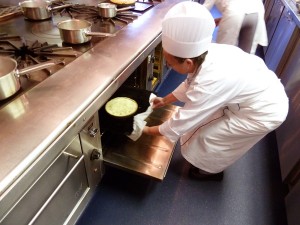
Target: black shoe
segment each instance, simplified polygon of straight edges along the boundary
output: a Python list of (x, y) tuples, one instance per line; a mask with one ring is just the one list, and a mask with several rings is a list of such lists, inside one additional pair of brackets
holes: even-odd
[(199, 169), (195, 167), (191, 167), (189, 170), (189, 177), (195, 179), (206, 181), (212, 180), (213, 181), (221, 181), (223, 179), (223, 175), (224, 173), (222, 172), (214, 174), (207, 174), (201, 173)]

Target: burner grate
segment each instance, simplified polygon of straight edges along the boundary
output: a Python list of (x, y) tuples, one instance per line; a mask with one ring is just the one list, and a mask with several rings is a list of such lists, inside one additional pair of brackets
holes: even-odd
[[(56, 44), (51, 44), (51, 45), (46, 42), (42, 43), (36, 40), (37, 41), (32, 42), (24, 40), (22, 37), (16, 36), (10, 36), (0, 35), (0, 55), (7, 56), (13, 58), (17, 61), (18, 65), (18, 69), (21, 69), (31, 65), (38, 64), (42, 62), (48, 61), (58, 57), (63, 61), (66, 60), (61, 57), (77, 57), (78, 53), (74, 51), (72, 47), (60, 47)], [(44, 69), (50, 76), (54, 71), (48, 69)]]
[(19, 36), (10, 36), (1, 32), (0, 37), (0, 55), (10, 57), (16, 60), (17, 64), (17, 69), (20, 70), (25, 68), (29, 66), (36, 65), (44, 62), (58, 60), (60, 63), (54, 66), (20, 76), (18, 79), (21, 85), (20, 90), (12, 96), (6, 99), (0, 101), (0, 108), (17, 97), (29, 90), (39, 83), (48, 78), (48, 77), (64, 67), (68, 63), (74, 60), (75, 57), (77, 57), (78, 52), (74, 51), (72, 47), (60, 47), (55, 44), (49, 44), (46, 42), (42, 43), (38, 41), (27, 41), (23, 38)]
[(0, 5), (0, 21), (3, 21), (11, 18), (15, 16), (18, 16), (22, 14), (22, 12), (20, 8), (21, 7), (15, 6), (6, 6)]
[[(75, 4), (70, 7), (57, 10), (54, 14), (60, 14), (60, 16), (69, 16), (70, 18), (77, 19), (82, 19), (90, 21), (94, 23), (101, 22), (109, 22), (113, 24), (115, 26), (120, 26), (120, 24), (115, 22), (118, 21), (122, 23), (121, 28), (128, 24), (141, 15), (138, 13), (133, 12), (129, 10), (127, 11), (118, 12), (116, 16), (112, 18), (104, 18), (99, 15), (97, 6), (90, 6), (82, 4)], [(60, 6), (66, 4), (66, 2), (54, 2), (55, 6)]]

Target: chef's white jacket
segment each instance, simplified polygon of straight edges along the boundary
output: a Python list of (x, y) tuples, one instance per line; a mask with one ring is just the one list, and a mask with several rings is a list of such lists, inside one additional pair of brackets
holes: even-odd
[(265, 11), (264, 6), (261, 0), (205, 0), (203, 5), (210, 10), (215, 4), (217, 8), (222, 14), (222, 19), (220, 23), (216, 42), (226, 44), (237, 45), (239, 34), (245, 15), (253, 13), (258, 13), (258, 22), (255, 33), (254, 38), (252, 45), (251, 52), (254, 54), (258, 44), (262, 46), (267, 46), (268, 42), (266, 26), (264, 18)]
[(208, 172), (215, 173), (222, 171), (227, 167), (233, 163), (269, 132), (275, 129), (285, 120), (288, 110), (288, 100), (283, 86), (275, 74), (270, 70), (266, 66), (262, 59), (252, 54), (247, 54), (237, 47), (230, 45), (211, 43), (206, 58), (200, 69), (195, 74), (188, 74), (187, 79), (172, 92), (177, 99), (185, 103), (170, 119), (159, 126), (160, 133), (173, 141), (177, 141), (181, 137), (181, 148), (182, 154), (191, 164)]

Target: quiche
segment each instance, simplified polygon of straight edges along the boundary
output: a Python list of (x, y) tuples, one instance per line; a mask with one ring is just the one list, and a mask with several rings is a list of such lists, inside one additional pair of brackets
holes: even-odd
[(111, 2), (118, 5), (130, 5), (135, 4), (136, 0), (110, 0), (110, 2)]
[(126, 117), (134, 114), (137, 110), (138, 109), (138, 105), (136, 101), (130, 98), (126, 97), (117, 97), (112, 99), (105, 104), (105, 109), (107, 113), (113, 116), (118, 117)]

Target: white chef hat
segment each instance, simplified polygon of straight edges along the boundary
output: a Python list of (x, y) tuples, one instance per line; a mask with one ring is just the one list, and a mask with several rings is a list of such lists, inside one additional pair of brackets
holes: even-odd
[(211, 43), (212, 39), (212, 35), (215, 27), (215, 23), (213, 18), (209, 11), (202, 5), (196, 2), (186, 1), (188, 2), (181, 2), (172, 7), (167, 13), (164, 18), (162, 24), (162, 45), (165, 51), (172, 55), (183, 58), (191, 58), (199, 56), (203, 53), (208, 50), (209, 43)]

